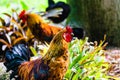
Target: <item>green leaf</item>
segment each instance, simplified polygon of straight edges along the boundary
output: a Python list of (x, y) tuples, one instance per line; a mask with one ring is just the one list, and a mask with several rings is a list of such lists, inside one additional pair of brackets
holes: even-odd
[(65, 78), (69, 79), (72, 71), (70, 70), (72, 69), (68, 69), (66, 73)]
[[(66, 74), (67, 75), (67, 79), (70, 80), (80, 80), (78, 79), (85, 80), (89, 80), (98, 79), (96, 80), (101, 79), (105, 79), (105, 80), (109, 78), (107, 75), (107, 72), (104, 72), (108, 70), (109, 66), (105, 61), (105, 56), (103, 55), (104, 51), (102, 50), (105, 44), (104, 41), (106, 40), (101, 41), (100, 44), (92, 45), (95, 43), (91, 42), (88, 42), (88, 38), (83, 39), (85, 40), (79, 40), (77, 39), (71, 42), (69, 46), (70, 57), (70, 61), (69, 68)], [(81, 70), (81, 71), (78, 70), (82, 69)]]
[(82, 53), (83, 55), (82, 51), (79, 55), (78, 53), (78, 56), (75, 57), (72, 63), (69, 68), (71, 69), (75, 64), (77, 64), (82, 57)]
[(38, 56), (38, 55), (35, 49), (31, 46), (30, 45), (30, 50), (31, 50), (34, 56)]
[(29, 9), (28, 5), (24, 2), (26, 1), (21, 0), (20, 3), (22, 7), (22, 9), (27, 10)]
[(73, 76), (72, 80), (78, 80), (79, 75), (80, 75), (82, 70), (80, 68), (76, 71), (78, 72)]

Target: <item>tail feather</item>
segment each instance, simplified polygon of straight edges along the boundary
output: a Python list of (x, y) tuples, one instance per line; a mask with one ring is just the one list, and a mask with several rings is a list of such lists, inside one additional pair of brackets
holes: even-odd
[(63, 21), (67, 18), (71, 11), (71, 9), (69, 5), (65, 3), (60, 1), (56, 3), (52, 4), (53, 2), (53, 0), (51, 0), (51, 5), (49, 1), (49, 5), (46, 9), (46, 11), (47, 11), (57, 8), (62, 8), (63, 9), (62, 14), (58, 15), (58, 17), (49, 17), (47, 18), (51, 20), (55, 23), (59, 23)]
[(52, 0), (48, 0), (48, 3), (49, 7), (54, 5), (56, 3)]
[(28, 47), (24, 44), (18, 44), (14, 46), (11, 48), (11, 50), (6, 51), (5, 57), (5, 61), (4, 65), (6, 66), (7, 70), (7, 72), (11, 70), (12, 70), (11, 78), (13, 78), (13, 76), (14, 76), (18, 73), (17, 69), (18, 71), (18, 68), (23, 62), (31, 60), (30, 59), (30, 51)]

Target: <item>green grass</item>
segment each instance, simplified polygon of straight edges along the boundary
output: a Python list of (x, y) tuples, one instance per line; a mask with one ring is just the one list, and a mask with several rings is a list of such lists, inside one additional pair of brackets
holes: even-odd
[(88, 38), (84, 39), (86, 40), (79, 40), (77, 39), (71, 42), (69, 47), (70, 57), (70, 63), (69, 67), (65, 76), (65, 80), (103, 80), (101, 79), (107, 80), (111, 77), (107, 75), (107, 70), (109, 67), (108, 63), (105, 60), (104, 52), (103, 48), (105, 44), (106, 45), (103, 40), (102, 42), (101, 40), (100, 44), (97, 44), (92, 42), (88, 42)]

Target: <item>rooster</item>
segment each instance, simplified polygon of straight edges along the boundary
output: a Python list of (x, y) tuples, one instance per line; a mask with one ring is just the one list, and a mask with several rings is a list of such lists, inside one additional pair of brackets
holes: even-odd
[[(69, 58), (68, 47), (68, 43), (71, 42), (72, 38), (72, 29), (68, 26), (64, 29), (63, 29), (56, 34), (52, 40), (50, 44), (50, 46), (48, 50), (44, 56), (32, 61), (30, 61), (30, 55), (29, 57), (30, 52), (28, 48), (24, 44), (20, 44), (13, 46), (10, 50), (6, 51), (6, 60), (4, 64), (6, 66), (7, 70), (8, 71), (12, 70), (12, 73), (10, 77), (12, 80), (12, 78), (16, 78), (18, 80), (63, 80), (63, 78), (67, 70), (69, 63)], [(17, 74), (17, 78), (16, 76)]]
[[(27, 23), (27, 28), (28, 26), (35, 38), (37, 38), (39, 41), (44, 42), (45, 41), (49, 43), (52, 39), (57, 33), (58, 32), (63, 29), (61, 28), (56, 26), (52, 26), (45, 22), (43, 20), (41, 16), (34, 13), (26, 13), (26, 12), (24, 9), (19, 15), (20, 19), (25, 23)], [(73, 28), (73, 32), (75, 32), (75, 35), (79, 36), (79, 38), (82, 38), (84, 33), (84, 30), (82, 29), (80, 29), (81, 32), (80, 32), (76, 34), (76, 29), (78, 32), (80, 30), (78, 28), (75, 28), (77, 29)], [(80, 36), (78, 35), (77, 34), (80, 34)]]

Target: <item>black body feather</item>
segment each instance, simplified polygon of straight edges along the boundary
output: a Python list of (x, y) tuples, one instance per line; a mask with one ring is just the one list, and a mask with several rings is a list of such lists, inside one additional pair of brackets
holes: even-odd
[(15, 77), (18, 73), (18, 69), (19, 65), (22, 65), (20, 64), (26, 61), (29, 61), (30, 59), (30, 51), (28, 47), (24, 44), (18, 44), (14, 46), (11, 48), (11, 50), (6, 51), (5, 57), (5, 61), (4, 65), (6, 66), (7, 70), (7, 72), (11, 70), (12, 70), (12, 74), (10, 75), (10, 79), (15, 78)]
[(48, 0), (48, 8), (47, 6), (46, 11), (48, 11), (52, 9), (58, 8), (62, 8), (63, 10), (62, 14), (58, 14), (60, 15), (57, 17), (49, 17), (47, 18), (51, 20), (55, 23), (59, 23), (63, 21), (67, 18), (70, 13), (71, 9), (69, 5), (65, 3), (60, 1), (56, 3), (52, 0)]

